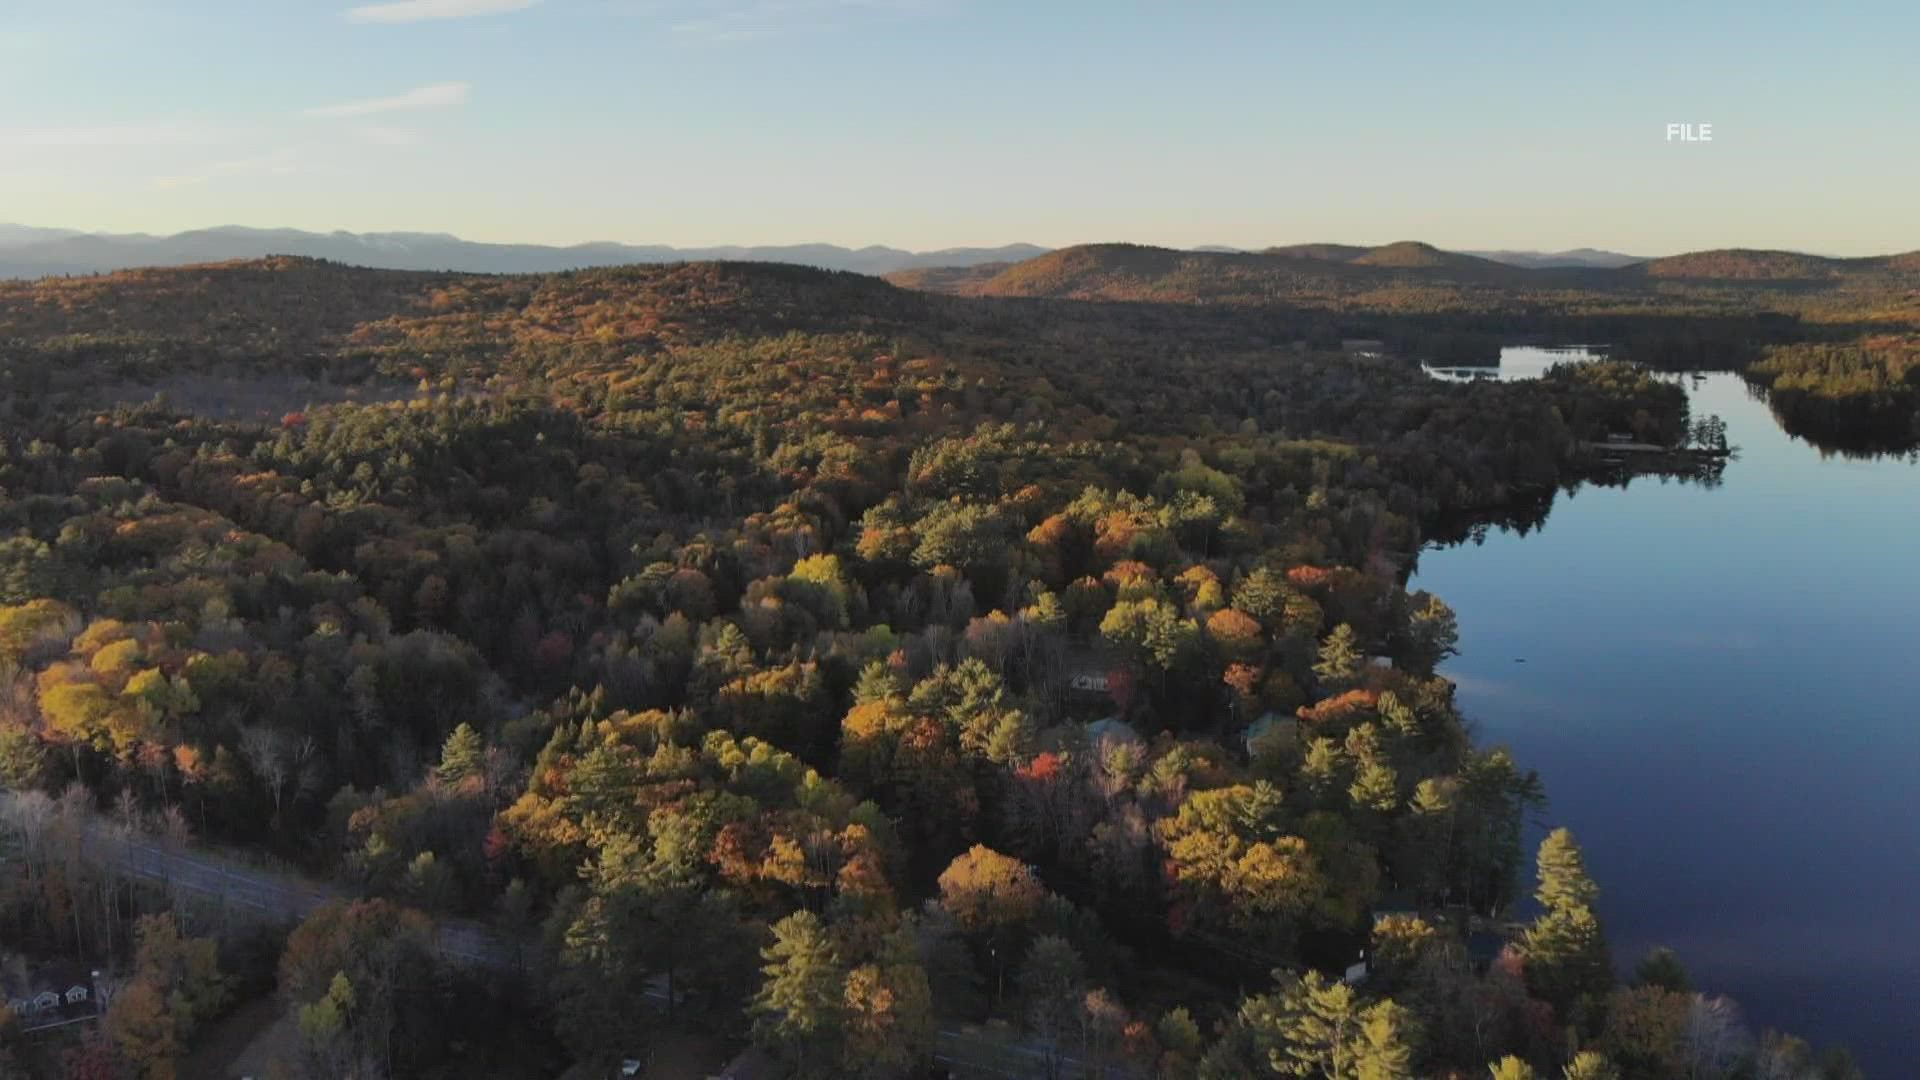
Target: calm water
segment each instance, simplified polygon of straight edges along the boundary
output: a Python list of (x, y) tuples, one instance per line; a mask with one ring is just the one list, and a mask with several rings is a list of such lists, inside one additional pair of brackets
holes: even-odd
[[(1920, 750), (1920, 471), (1907, 459), (1847, 460), (1786, 436), (1735, 375), (1689, 379), (1694, 416), (1718, 412), (1741, 451), (1717, 489), (1641, 477), (1625, 489), (1589, 487), (1557, 500), (1543, 528), (1423, 553), (1413, 585), (1439, 594), (1459, 612), (1461, 655), (1445, 666), (1484, 743), (1504, 743), (1543, 777), (1551, 800), (1546, 819), (1574, 830), (1602, 887), (1601, 913), (1623, 967), (1656, 943), (1674, 946), (1702, 988), (1738, 997), (1751, 1027), (1780, 1026), (1821, 1044), (1847, 1042), (1873, 1078), (1913, 1076), (1920, 1043), (1920, 816), (1913, 786)], [(1508, 349), (1500, 377), (1518, 377), (1565, 355)]]

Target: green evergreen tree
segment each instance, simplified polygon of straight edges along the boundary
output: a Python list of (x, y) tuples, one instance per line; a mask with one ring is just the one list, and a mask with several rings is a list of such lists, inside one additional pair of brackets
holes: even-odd
[(899, 677), (884, 661), (876, 660), (866, 664), (861, 671), (853, 692), (854, 704), (869, 704), (905, 696)]
[(846, 974), (826, 926), (816, 914), (800, 910), (773, 925), (774, 942), (763, 951), (765, 981), (753, 1001), (755, 1040), (789, 1062), (798, 1077), (824, 1075), (836, 1064), (842, 1024), (843, 990)]
[(452, 784), (483, 773), (485, 747), (482, 739), (469, 723), (462, 722), (450, 734), (443, 745), (438, 774), (442, 781)]
[(1489, 1067), (1492, 1080), (1536, 1080), (1536, 1073), (1528, 1063), (1518, 1057), (1507, 1056)]
[(1619, 1074), (1605, 1056), (1593, 1051), (1583, 1051), (1577, 1055), (1563, 1069), (1565, 1080), (1619, 1080)]
[(1350, 624), (1343, 623), (1336, 626), (1321, 645), (1318, 662), (1313, 666), (1314, 673), (1327, 690), (1339, 691), (1351, 688), (1358, 676), (1363, 658), (1357, 635)]
[(1413, 1077), (1411, 1044), (1415, 1022), (1410, 1012), (1389, 1000), (1372, 1005), (1364, 1014), (1356, 1057), (1355, 1080), (1409, 1080)]
[(1651, 949), (1636, 967), (1635, 984), (1641, 986), (1657, 986), (1680, 994), (1689, 994), (1693, 991), (1689, 975), (1673, 950), (1663, 946)]
[(1591, 909), (1598, 896), (1598, 888), (1586, 870), (1580, 850), (1570, 831), (1559, 827), (1548, 835), (1540, 846), (1538, 854), (1538, 887), (1535, 896), (1550, 912), (1561, 911), (1577, 907)]
[(1357, 769), (1354, 781), (1349, 785), (1348, 794), (1355, 806), (1390, 813), (1398, 804), (1398, 785), (1396, 773), (1391, 766), (1379, 761), (1364, 761)]
[(1362, 1018), (1358, 999), (1351, 986), (1342, 982), (1328, 982), (1316, 972), (1310, 972), (1283, 991), (1279, 1034), (1282, 1045), (1270, 1051), (1270, 1061), (1275, 1072), (1296, 1077), (1323, 1077), (1327, 1080), (1354, 1080)]
[(1584, 994), (1604, 995), (1612, 981), (1608, 949), (1597, 919), (1587, 907), (1573, 907), (1546, 913), (1528, 928), (1522, 940), (1527, 985), (1534, 995), (1554, 1005), (1564, 1019), (1573, 1002)]

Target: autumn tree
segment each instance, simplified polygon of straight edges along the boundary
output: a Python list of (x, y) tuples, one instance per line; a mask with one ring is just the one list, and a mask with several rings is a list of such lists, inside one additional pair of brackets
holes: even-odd
[(1407, 644), (1404, 661), (1409, 669), (1422, 674), (1431, 674), (1437, 665), (1447, 658), (1458, 654), (1458, 628), (1455, 613), (1438, 597), (1422, 592), (1408, 597), (1413, 609), (1409, 617), (1406, 634)]
[(843, 1066), (847, 1075), (881, 1078), (906, 1074), (932, 1053), (936, 1029), (931, 986), (919, 956), (911, 925), (905, 923), (882, 939), (874, 958), (848, 971), (843, 996), (844, 1033)]
[(971, 937), (995, 974), (995, 1000), (1004, 993), (1005, 971), (1023, 942), (1025, 934), (1049, 894), (1032, 867), (980, 844), (958, 857), (939, 876), (940, 903), (961, 932)]
[(219, 969), (216, 943), (210, 938), (183, 938), (170, 914), (143, 917), (136, 926), (137, 945), (133, 978), (113, 996), (106, 1020), (107, 1031), (123, 1056), (149, 1080), (171, 1080), (194, 1032), (222, 1009), (228, 997), (228, 981)]
[(337, 977), (344, 975), (355, 999), (346, 1028), (353, 1060), (369, 1062), (377, 1069), (390, 1072), (396, 1059), (419, 1050), (409, 1033), (431, 1037), (433, 1014), (430, 992), (433, 972), (432, 927), (421, 914), (383, 900), (325, 904), (290, 933), (279, 964), (279, 992), (295, 1010), (327, 998)]

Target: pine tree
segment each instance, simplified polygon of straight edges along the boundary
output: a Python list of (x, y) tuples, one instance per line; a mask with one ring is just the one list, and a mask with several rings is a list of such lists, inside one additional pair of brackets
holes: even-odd
[(773, 925), (774, 943), (763, 950), (765, 980), (752, 1005), (759, 1016), (754, 1025), (755, 1040), (786, 1057), (800, 1076), (818, 1075), (836, 1060), (842, 1025), (846, 975), (826, 927), (817, 915), (803, 909)]
[(438, 773), (441, 780), (450, 784), (456, 784), (471, 776), (481, 775), (484, 765), (484, 744), (478, 733), (468, 724), (464, 722), (456, 727), (444, 743)]
[(876, 660), (870, 662), (863, 668), (853, 691), (855, 705), (877, 703), (904, 697), (899, 677), (884, 661)]
[(1314, 673), (1326, 689), (1337, 691), (1350, 688), (1357, 678), (1363, 660), (1357, 635), (1350, 624), (1341, 623), (1332, 631), (1321, 645), (1318, 662), (1313, 667)]
[(1563, 1071), (1565, 1080), (1619, 1080), (1619, 1073), (1603, 1055), (1592, 1051), (1583, 1051), (1565, 1066)]
[(1518, 1057), (1508, 1056), (1489, 1067), (1492, 1080), (1536, 1080), (1536, 1073), (1530, 1065)]
[(1271, 1051), (1271, 1065), (1277, 1073), (1299, 1077), (1324, 1077), (1328, 1080), (1354, 1080), (1355, 1044), (1361, 1026), (1360, 1009), (1352, 987), (1342, 982), (1329, 983), (1316, 972), (1309, 972), (1282, 995), (1287, 1012), (1281, 1017), (1280, 1035), (1284, 1046)]
[(1655, 947), (1649, 951), (1636, 968), (1636, 986), (1655, 986), (1687, 995), (1693, 991), (1689, 975), (1673, 950), (1665, 947)]
[(1526, 959), (1526, 978), (1530, 992), (1554, 1005), (1563, 1017), (1574, 1000), (1584, 994), (1605, 994), (1612, 981), (1608, 949), (1597, 919), (1588, 908), (1578, 906), (1546, 913), (1526, 930), (1521, 946)]
[(1389, 1001), (1382, 1001), (1368, 1009), (1364, 1015), (1357, 1049), (1355, 1074), (1356, 1080), (1410, 1080), (1414, 1076), (1411, 1065), (1412, 1054), (1410, 1045), (1414, 1021), (1409, 1011)]
[(1368, 761), (1362, 763), (1358, 769), (1354, 781), (1349, 785), (1348, 793), (1354, 805), (1382, 812), (1391, 812), (1398, 804), (1398, 785), (1396, 773), (1391, 766), (1379, 761)]
[(1538, 887), (1535, 896), (1550, 912), (1563, 911), (1577, 907), (1591, 909), (1598, 896), (1598, 888), (1586, 870), (1580, 850), (1569, 829), (1559, 828), (1550, 833), (1541, 844), (1538, 854)]

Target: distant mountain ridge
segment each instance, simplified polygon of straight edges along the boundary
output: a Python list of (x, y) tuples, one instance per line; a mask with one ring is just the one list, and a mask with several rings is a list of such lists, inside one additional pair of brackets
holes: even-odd
[(1646, 260), (1588, 249), (1556, 255), (1505, 252), (1505, 260), (1440, 249), (1422, 242), (1404, 241), (1375, 247), (1322, 243), (1281, 246), (1258, 251), (1182, 250), (1131, 244), (1094, 244), (1058, 249), (1016, 264), (909, 270), (887, 276), (902, 287), (962, 294), (1043, 298), (1245, 303), (1319, 301), (1356, 297), (1377, 290), (1398, 290), (1402, 301), (1415, 302), (1411, 290), (1427, 292), (1421, 304), (1456, 304), (1467, 292), (1596, 290), (1613, 293), (1648, 293), (1659, 283), (1729, 283), (1752, 286), (1827, 286), (1852, 283), (1905, 292), (1919, 286), (1920, 253), (1840, 259), (1785, 251), (1721, 249)]
[(430, 232), (331, 233), (229, 226), (166, 235), (97, 233), (0, 223), (0, 278), (29, 278), (294, 256), (378, 269), (497, 273), (540, 273), (625, 265), (712, 261), (779, 262), (886, 277), (898, 285), (923, 291), (1004, 295), (1256, 300), (1375, 287), (1385, 278), (1474, 286), (1627, 287), (1650, 280), (1803, 283), (1838, 282), (1866, 275), (1906, 277), (1920, 270), (1920, 252), (1844, 259), (1781, 250), (1723, 249), (1648, 259), (1588, 247), (1561, 252), (1448, 250), (1412, 240), (1375, 246), (1308, 242), (1255, 250), (1216, 245), (1179, 249), (1130, 244), (1092, 244), (1053, 249), (1025, 243), (916, 252), (879, 244), (855, 249), (831, 244), (687, 247), (600, 242), (566, 246), (486, 243)]
[(917, 252), (877, 245), (854, 249), (830, 244), (680, 248), (664, 245), (631, 245), (607, 242), (565, 246), (473, 242), (444, 233), (318, 233), (289, 229), (262, 229), (230, 226), (159, 236), (144, 234), (91, 234), (68, 230), (0, 224), (0, 278), (30, 278), (66, 274), (91, 274), (138, 267), (183, 265), (262, 258), (272, 254), (308, 257), (380, 269), (445, 270), (474, 273), (538, 273), (618, 265), (717, 260), (781, 262), (877, 275), (916, 268), (963, 267), (992, 262), (1013, 263), (1043, 254), (1049, 249), (1027, 244)]
[(1588, 267), (1615, 268), (1652, 260), (1645, 257), (1592, 248), (1580, 248), (1557, 252), (1544, 252), (1528, 250), (1477, 250), (1464, 253), (1504, 264), (1528, 268)]

